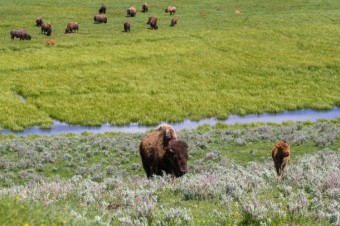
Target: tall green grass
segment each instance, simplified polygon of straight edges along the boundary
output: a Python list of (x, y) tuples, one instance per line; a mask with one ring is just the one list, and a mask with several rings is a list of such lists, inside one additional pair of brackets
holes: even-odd
[[(192, 0), (178, 1), (148, 1), (151, 10), (144, 15), (140, 10), (143, 1), (121, 1), (107, 2), (108, 24), (93, 24), (93, 17), (103, 2), (89, 1), (9, 1), (0, 0), (0, 13), (2, 17), (0, 24), (0, 127), (19, 131), (34, 124), (49, 129), (53, 118), (73, 124), (98, 125), (107, 122), (114, 124), (123, 124), (134, 122), (145, 124), (156, 124), (162, 121), (180, 121), (186, 118), (195, 119), (214, 116), (225, 119), (230, 113), (244, 115), (249, 113), (276, 112), (305, 108), (326, 109), (340, 105), (340, 55), (339, 42), (340, 2), (325, 0), (320, 2), (296, 0), (287, 2), (277, 1), (228, 1), (216, 0), (198, 3)], [(10, 40), (9, 31), (15, 28), (25, 28), (33, 37), (31, 41)], [(46, 22), (52, 22), (52, 37), (45, 37), (35, 25), (36, 16), (42, 16)], [(177, 7), (178, 26), (169, 27), (171, 17), (163, 11), (170, 3)], [(79, 33), (65, 35), (64, 30), (68, 21), (80, 21)], [(147, 18), (152, 15), (158, 16), (159, 30), (150, 30), (146, 24)], [(135, 18), (126, 18), (126, 9), (133, 4), (139, 9)], [(131, 22), (131, 33), (122, 33), (125, 20)], [(56, 46), (47, 46), (47, 39), (57, 40)], [(240, 9), (241, 14), (235, 14), (234, 9)], [(24, 97), (27, 102), (22, 102), (20, 96)]]

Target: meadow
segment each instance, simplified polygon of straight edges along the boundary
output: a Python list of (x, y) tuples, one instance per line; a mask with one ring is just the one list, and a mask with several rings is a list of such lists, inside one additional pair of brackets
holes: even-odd
[[(0, 225), (166, 225), (340, 225), (340, 125), (338, 120), (333, 122), (299, 123), (292, 123), (276, 125), (258, 125), (228, 126), (220, 124), (214, 127), (204, 126), (194, 130), (178, 130), (178, 136), (189, 144), (189, 172), (182, 177), (174, 179), (166, 176), (147, 179), (139, 157), (138, 144), (145, 134), (141, 133), (132, 134), (116, 133), (94, 134), (85, 133), (81, 135), (65, 134), (54, 136), (40, 136), (18, 137), (11, 135), (0, 137)], [(271, 155), (271, 150), (278, 139), (285, 139), (291, 146), (292, 157), (287, 167), (287, 177), (281, 181), (277, 181)]]
[[(150, 11), (144, 14), (140, 11), (143, 1), (41, 0), (0, 0), (0, 129), (18, 131), (36, 125), (46, 129), (51, 127), (53, 119), (72, 124), (87, 125), (99, 125), (106, 123), (121, 125), (133, 122), (150, 125), (158, 125), (160, 121), (175, 122), (187, 119), (197, 120), (207, 117), (227, 118), (229, 114), (245, 115), (252, 113), (275, 112), (307, 108), (328, 109), (340, 105), (340, 2), (333, 0), (308, 1), (302, 0), (281, 1), (249, 0), (213, 0), (197, 2), (193, 0), (149, 1)], [(148, 180), (142, 168), (137, 146), (146, 133), (63, 134), (56, 136), (28, 136), (0, 135), (0, 226), (19, 225), (230, 225), (340, 225), (340, 123), (337, 119), (332, 121), (304, 122), (278, 124), (260, 124), (228, 126), (220, 123), (213, 127), (202, 126), (197, 129), (178, 131), (178, 136), (189, 144), (189, 173), (180, 178), (158, 177)], [(288, 165), (286, 180), (277, 181), (271, 157), (271, 149), (280, 138), (291, 144), (292, 158)], [(33, 36), (31, 41), (11, 40), (9, 32), (17, 28), (24, 28)], [(108, 24), (94, 24), (93, 19), (102, 3), (107, 5)], [(45, 21), (52, 24), (52, 36), (46, 37), (35, 24), (35, 19), (41, 15)], [(169, 4), (176, 5), (178, 24), (174, 27), (169, 26), (172, 16), (163, 12)], [(77, 33), (63, 34), (68, 21), (80, 21), (80, 29)], [(150, 15), (158, 16), (158, 30), (151, 30), (146, 23)], [(133, 18), (126, 17), (126, 9), (132, 5), (137, 6), (137, 15)], [(131, 22), (131, 33), (122, 32), (124, 21)], [(46, 45), (49, 39), (57, 40), (55, 45)]]
[[(54, 119), (72, 124), (89, 125), (100, 125), (104, 123), (119, 125), (135, 122), (142, 124), (155, 125), (162, 121), (173, 122), (188, 119), (196, 120), (206, 117), (226, 118), (230, 114), (246, 115), (251, 113), (274, 112), (306, 108), (327, 109), (340, 105), (340, 40), (340, 2), (333, 0), (311, 1), (300, 0), (284, 1), (252, 1), (216, 0), (196, 2), (192, 0), (148, 1), (150, 8), (149, 13), (141, 14), (141, 6), (144, 1), (102, 1), (78, 0), (72, 1), (30, 0), (0, 1), (0, 129), (19, 131), (34, 125), (49, 129)], [(16, 28), (24, 28), (33, 36), (31, 41), (10, 40), (9, 32)], [(102, 3), (107, 5), (108, 24), (94, 24), (93, 19)], [(52, 25), (52, 37), (42, 35), (34, 20), (39, 16)], [(174, 27), (169, 26), (171, 17), (163, 11), (170, 4), (177, 6), (178, 25)], [(63, 34), (68, 21), (80, 21), (79, 33)], [(159, 30), (152, 30), (146, 25), (147, 17), (157, 15)], [(136, 6), (138, 11), (135, 18), (126, 18), (126, 9), (132, 5)], [(131, 33), (123, 33), (123, 24), (126, 20), (131, 23)], [(54, 46), (47, 45), (47, 39), (57, 40)], [(238, 8), (241, 14), (233, 13)]]

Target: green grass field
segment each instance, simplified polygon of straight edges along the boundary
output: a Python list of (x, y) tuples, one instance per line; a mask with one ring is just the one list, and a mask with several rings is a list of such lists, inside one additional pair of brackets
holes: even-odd
[[(108, 24), (94, 24), (93, 19), (103, 1), (63, 1), (22, 0), (8, 1), (0, 0), (0, 104), (0, 128), (17, 131), (35, 125), (45, 128), (51, 127), (52, 118), (72, 124), (99, 125), (106, 122), (113, 124), (126, 124), (134, 121), (143, 124), (157, 124), (161, 121), (181, 121), (186, 118), (195, 120), (213, 116), (225, 119), (230, 113), (242, 115), (251, 113), (274, 112), (306, 108), (327, 109), (340, 105), (340, 28), (340, 3), (334, 0), (312, 1), (296, 0), (284, 2), (280, 1), (229, 1), (215, 0), (198, 3), (192, 0), (176, 1), (148, 1), (150, 9), (146, 14), (141, 13), (142, 1), (104, 1), (107, 6)], [(10, 40), (9, 32), (16, 28), (24, 28), (33, 36), (31, 41)], [(37, 15), (52, 24), (52, 37), (46, 37), (34, 23)], [(178, 25), (174, 27), (169, 26), (171, 17), (163, 11), (170, 4), (177, 6)], [(63, 34), (68, 21), (80, 21), (80, 31), (74, 34)], [(158, 16), (158, 30), (150, 30), (146, 22), (150, 15)], [(135, 5), (138, 11), (135, 18), (126, 18), (126, 8)], [(131, 23), (131, 33), (123, 33), (123, 24), (126, 20)], [(57, 43), (53, 46), (47, 45), (47, 39), (54, 39)], [(233, 13), (238, 8), (241, 14)]]

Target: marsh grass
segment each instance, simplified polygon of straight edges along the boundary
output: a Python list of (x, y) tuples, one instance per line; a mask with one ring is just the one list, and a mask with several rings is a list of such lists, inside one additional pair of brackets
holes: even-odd
[[(83, 125), (99, 125), (106, 122), (117, 125), (137, 122), (143, 124), (156, 124), (162, 121), (180, 121), (186, 118), (195, 120), (207, 117), (225, 118), (230, 114), (246, 115), (251, 113), (274, 112), (306, 108), (327, 109), (339, 105), (339, 64), (339, 31), (338, 27), (340, 4), (336, 1), (308, 2), (297, 0), (288, 2), (276, 1), (224, 1), (218, 0), (197, 3), (189, 0), (172, 2), (177, 8), (178, 26), (170, 27), (170, 15), (163, 13), (168, 1), (148, 1), (151, 10), (146, 15), (140, 12), (141, 2), (108, 2), (108, 24), (93, 24), (93, 18), (101, 3), (86, 1), (0, 1), (2, 18), (0, 29), (1, 50), (0, 61), (0, 103), (1, 107), (0, 127), (18, 131), (33, 125), (48, 129), (52, 124), (52, 119)], [(27, 29), (34, 38), (30, 41), (10, 40), (9, 30), (20, 27)], [(35, 18), (40, 15), (53, 26), (52, 37), (41, 35), (39, 28), (34, 26)], [(79, 33), (65, 35), (64, 30), (68, 21), (80, 21)], [(150, 30), (146, 24), (149, 15), (156, 15), (159, 19), (159, 30)], [(126, 8), (133, 4), (139, 9), (135, 18), (126, 18)], [(123, 33), (123, 24), (127, 19), (132, 25), (130, 33)], [(50, 47), (46, 44), (48, 39), (57, 40), (56, 45)], [(17, 93), (26, 98), (23, 104)], [(236, 15), (234, 9), (240, 9), (241, 13)]]

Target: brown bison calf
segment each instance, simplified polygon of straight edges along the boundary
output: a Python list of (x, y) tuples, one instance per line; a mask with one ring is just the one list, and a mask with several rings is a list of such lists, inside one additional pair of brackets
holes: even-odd
[(290, 146), (284, 141), (278, 141), (273, 148), (272, 153), (272, 158), (274, 162), (275, 169), (278, 177), (278, 179), (282, 179), (284, 175), (285, 169), (286, 166), (290, 158)]
[(103, 4), (100, 8), (99, 11), (100, 14), (106, 14), (106, 5)]
[(79, 29), (79, 23), (77, 22), (70, 22), (67, 24), (67, 28), (65, 30), (65, 34), (70, 33), (72, 33), (74, 31), (78, 31)]
[(44, 22), (41, 26), (41, 32), (47, 35), (48, 36), (50, 36), (52, 32), (52, 29), (51, 24), (45, 23)]
[(49, 45), (55, 45), (56, 44), (56, 40), (51, 40), (53, 39), (47, 41), (48, 46)]
[(137, 11), (135, 7), (129, 7), (131, 8), (127, 9), (127, 16), (134, 17), (135, 16)]
[(31, 35), (28, 34), (26, 30), (22, 29), (14, 29), (16, 30), (12, 30), (10, 33), (12, 41), (13, 39), (14, 41), (14, 37), (17, 38), (19, 38), (21, 40), (31, 40)]
[(158, 29), (157, 22), (157, 17), (153, 16), (149, 17), (147, 24), (149, 24), (152, 30), (153, 29)]
[(124, 31), (126, 32), (130, 32), (130, 23), (126, 21), (124, 24)]
[(96, 14), (98, 15), (94, 16), (94, 23), (107, 23), (107, 16), (104, 14)]
[(165, 10), (166, 14), (167, 13), (169, 12), (171, 16), (172, 15), (176, 13), (176, 7), (174, 6), (168, 6)]
[(171, 174), (172, 176), (179, 177), (185, 174), (188, 170), (187, 164), (188, 158), (188, 145), (184, 141), (178, 140), (175, 130), (170, 126), (166, 125), (162, 125), (156, 130), (150, 134), (144, 137), (139, 146), (140, 154), (142, 161), (143, 167), (145, 171), (148, 178), (150, 178), (154, 175), (163, 175), (163, 171), (167, 174)]
[(145, 3), (143, 3), (142, 7), (142, 11), (143, 13), (148, 12), (148, 5), (145, 1)]

